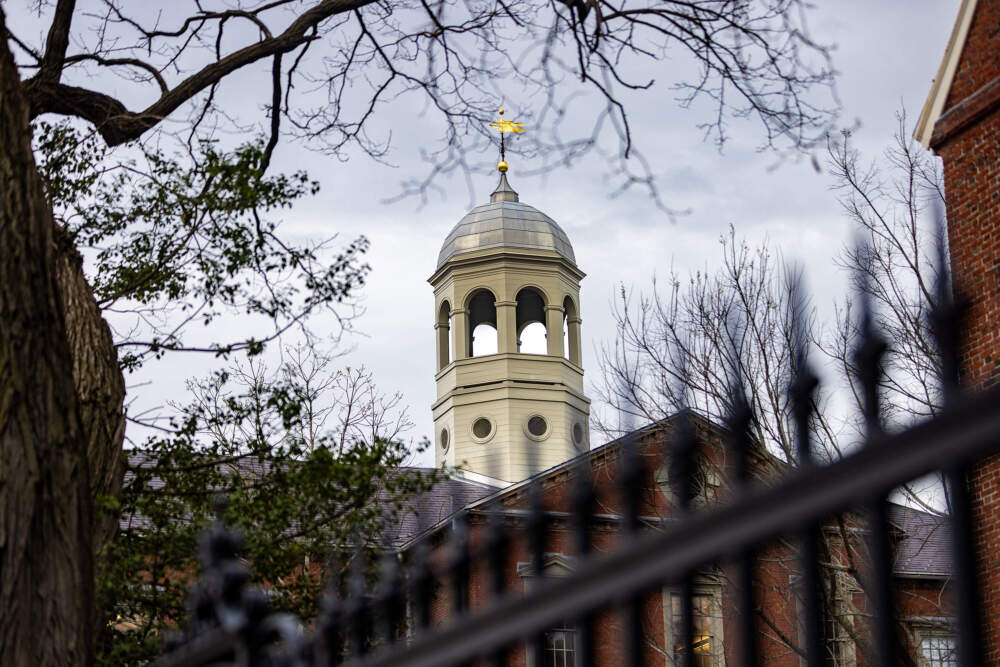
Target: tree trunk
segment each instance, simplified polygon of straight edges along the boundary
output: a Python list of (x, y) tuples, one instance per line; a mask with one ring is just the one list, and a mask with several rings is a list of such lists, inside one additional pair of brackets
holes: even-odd
[(94, 502), (93, 550), (96, 555), (114, 537), (118, 522), (118, 512), (111, 509), (102, 512), (103, 498), (116, 498), (120, 495), (125, 468), (125, 457), (122, 449), (125, 431), (124, 401), (125, 386), (111, 332), (101, 313), (82, 268), (82, 258), (66, 234), (57, 229), (56, 277), (65, 320), (66, 334), (72, 360), (73, 380), (87, 448), (91, 498)]
[(0, 15), (0, 90), (0, 665), (88, 665), (92, 660), (91, 644), (93, 611), (92, 516), (85, 438), (80, 418), (72, 374), (73, 363), (65, 332), (65, 319), (56, 280), (55, 227), (30, 150), (28, 110), (7, 44), (4, 16)]

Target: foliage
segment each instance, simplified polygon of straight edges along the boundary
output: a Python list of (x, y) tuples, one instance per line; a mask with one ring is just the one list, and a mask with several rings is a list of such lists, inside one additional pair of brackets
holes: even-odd
[[(917, 145), (907, 127), (905, 110), (897, 113), (898, 127), (891, 144), (879, 157), (866, 164), (851, 142), (850, 132), (843, 132), (840, 140), (828, 142), (828, 159), (844, 211), (858, 232), (860, 244), (843, 249), (838, 261), (851, 274), (854, 292), (867, 296), (875, 310), (876, 326), (889, 347), (884, 359), (884, 372), (879, 385), (885, 399), (881, 402), (883, 424), (896, 429), (936, 415), (943, 409), (942, 370), (929, 316), (940, 277), (940, 264), (935, 247), (944, 248), (944, 202), (941, 160)], [(849, 298), (839, 304), (836, 326), (823, 340), (823, 348), (849, 381), (858, 374), (852, 352), (860, 337), (854, 305)], [(862, 402), (860, 391), (851, 383), (853, 403), (860, 409)], [(931, 210), (938, 217), (937, 226), (927, 225), (924, 219)]]
[[(290, 207), (295, 201), (318, 192), (319, 186), (304, 173), (264, 176), (260, 170), (264, 147), (261, 139), (224, 151), (215, 142), (204, 141), (189, 156), (170, 156), (159, 150), (136, 144), (133, 159), (119, 160), (93, 135), (84, 134), (67, 122), (54, 125), (39, 121), (35, 135), (36, 153), (56, 219), (69, 241), (91, 259), (88, 278), (101, 309), (129, 328), (116, 334), (121, 366), (131, 368), (171, 350), (226, 354), (238, 350), (259, 354), (264, 344), (321, 309), (344, 304), (352, 290), (362, 285), (369, 267), (358, 261), (369, 245), (362, 236), (331, 257), (332, 240), (298, 246), (277, 235), (278, 223), (267, 219), (266, 214)], [(212, 324), (224, 312), (264, 317), (271, 330), (258, 337), (188, 344), (184, 335), (190, 323)]]
[[(373, 550), (384, 546), (408, 500), (437, 481), (437, 473), (401, 468), (411, 454), (403, 441), (381, 437), (340, 445), (341, 424), (334, 424), (310, 442), (302, 425), (310, 419), (309, 390), (301, 377), (285, 367), (271, 373), (260, 361), (231, 368), (190, 385), (195, 399), (182, 407), (171, 435), (149, 440), (143, 447), (129, 452), (129, 469), (120, 502), (123, 530), (101, 559), (108, 564), (98, 584), (107, 626), (99, 647), (99, 661), (105, 665), (137, 664), (156, 656), (163, 630), (180, 624), (187, 614), (184, 605), (187, 586), (196, 571), (197, 537), (214, 515), (214, 500), (219, 492), (228, 497), (225, 519), (245, 534), (243, 555), (251, 564), (255, 581), (273, 593), (274, 607), (313, 619), (325, 573), (325, 560), (338, 546), (362, 544)], [(338, 404), (345, 400), (331, 389), (323, 396), (312, 395), (313, 404)], [(386, 416), (386, 423), (406, 418), (400, 413)], [(381, 395), (369, 386), (377, 401)]]
[[(190, 138), (223, 129), (245, 132), (248, 124), (268, 130), (265, 164), (283, 135), (292, 135), (341, 160), (360, 154), (386, 161), (399, 128), (384, 112), (394, 107), (419, 116), (422, 149), (431, 167), (403, 188), (423, 194), (442, 173), (472, 169), (486, 147), (497, 142), (486, 126), (502, 100), (516, 100), (516, 112), (536, 129), (511, 148), (538, 156), (541, 171), (598, 150), (619, 188), (646, 187), (656, 195), (654, 168), (640, 156), (641, 136), (632, 120), (636, 108), (672, 95), (680, 105), (699, 105), (699, 130), (721, 145), (728, 139), (733, 119), (755, 123), (764, 148), (807, 151), (821, 144), (838, 111), (830, 46), (810, 36), (808, 3), (803, 0), (671, 0), (631, 3), (614, 0), (387, 0), (313, 0), (309, 2), (203, 2), (191, 7), (159, 3), (130, 4), (116, 0), (99, 0), (96, 12), (59, 6), (47, 44), (40, 44), (29, 26), (11, 25), (11, 39), (35, 114), (55, 111), (87, 120), (110, 146), (136, 140), (169, 118), (184, 122), (177, 132)], [(257, 85), (237, 94), (267, 110), (260, 117), (227, 103), (226, 83), (239, 70), (248, 71)], [(149, 104), (141, 110), (128, 107), (136, 98)], [(120, 82), (116, 89), (104, 85), (109, 78)]]
[[(756, 440), (786, 461), (795, 461), (796, 442), (787, 388), (793, 376), (796, 335), (810, 340), (817, 332), (814, 308), (800, 302), (797, 272), (765, 241), (755, 247), (738, 238), (733, 227), (719, 239), (722, 261), (717, 271), (698, 271), (685, 278), (672, 271), (664, 292), (655, 281), (649, 293), (632, 294), (623, 290), (613, 313), (619, 334), (613, 344), (605, 344), (601, 351), (603, 382), (598, 388), (602, 401), (611, 408), (610, 413), (596, 415), (599, 428), (614, 436), (620, 428), (612, 421), (625, 413), (628, 423), (639, 425), (664, 419), (687, 406), (721, 424), (731, 412), (734, 397), (730, 377), (737, 374), (744, 387), (755, 417), (750, 428)], [(837, 441), (822, 409), (815, 420), (817, 444), (831, 455), (836, 455)]]

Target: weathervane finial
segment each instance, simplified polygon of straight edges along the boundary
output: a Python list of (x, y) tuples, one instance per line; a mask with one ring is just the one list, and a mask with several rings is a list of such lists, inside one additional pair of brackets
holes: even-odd
[(493, 121), (489, 125), (500, 133), (501, 140), (500, 145), (500, 161), (498, 164), (498, 171), (505, 173), (508, 169), (508, 165), (505, 159), (505, 134), (510, 133), (524, 133), (523, 123), (511, 121), (503, 118), (504, 112), (504, 108), (499, 108), (499, 119)]

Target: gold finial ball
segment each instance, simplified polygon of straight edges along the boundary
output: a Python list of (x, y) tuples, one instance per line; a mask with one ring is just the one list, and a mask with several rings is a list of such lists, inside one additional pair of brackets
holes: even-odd
[(503, 110), (502, 106), (499, 110), (499, 115), (503, 116), (504, 112), (504, 108)]
[(508, 170), (508, 164), (506, 161), (502, 161), (498, 163), (498, 171), (502, 173), (506, 173)]

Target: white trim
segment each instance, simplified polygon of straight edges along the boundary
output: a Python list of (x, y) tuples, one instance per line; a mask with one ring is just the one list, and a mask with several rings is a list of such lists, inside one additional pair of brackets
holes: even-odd
[[(712, 634), (710, 649), (712, 667), (722, 667), (726, 666), (724, 627), (725, 623), (723, 603), (723, 584), (715, 582), (715, 578), (702, 575), (696, 578), (692, 591), (695, 596), (706, 596), (710, 598), (709, 622)], [(676, 587), (667, 586), (663, 588), (663, 620), (664, 624), (663, 649), (666, 653), (668, 665), (675, 663), (674, 656), (674, 636), (675, 632), (673, 614), (673, 597), (681, 595)]]
[(945, 111), (944, 107), (951, 89), (954, 76), (962, 55), (978, 0), (962, 0), (950, 38), (937, 73), (923, 107), (913, 134), (914, 138), (926, 148), (930, 148), (930, 142), (936, 122)]
[[(472, 438), (476, 443), (483, 444), (488, 442), (493, 438), (497, 431), (497, 426), (495, 421), (487, 415), (481, 415), (473, 419), (469, 427), (469, 432)], [(490, 431), (486, 436), (480, 437), (475, 433), (475, 426), (482, 420), (486, 420), (490, 426)]]
[(480, 485), (486, 487), (494, 487), (505, 488), (511, 486), (511, 482), (491, 477), (461, 468), (454, 468), (447, 471), (450, 478)]
[[(552, 429), (550, 422), (542, 413), (533, 413), (526, 418), (522, 425), (522, 429), (525, 435), (530, 439), (539, 442), (546, 440), (551, 435)], [(544, 432), (540, 435), (536, 435), (531, 432), (529, 424), (536, 417), (542, 419), (545, 426)]]

